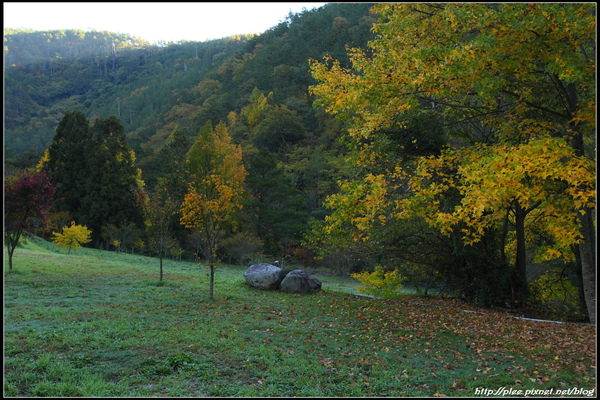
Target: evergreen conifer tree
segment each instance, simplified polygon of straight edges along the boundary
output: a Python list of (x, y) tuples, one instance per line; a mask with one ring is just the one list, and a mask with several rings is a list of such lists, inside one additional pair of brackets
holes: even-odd
[(70, 110), (65, 113), (56, 130), (56, 134), (52, 143), (48, 149), (46, 162), (42, 166), (47, 173), (52, 176), (53, 183), (58, 185), (54, 207), (55, 211), (70, 211), (74, 219), (80, 222), (85, 212), (82, 210), (81, 201), (85, 196), (90, 177), (88, 159), (85, 155), (93, 155), (93, 138), (89, 129), (89, 123), (83, 112)]
[(58, 185), (56, 211), (70, 211), (77, 223), (87, 225), (92, 231), (93, 240), (98, 244), (103, 227), (109, 224), (117, 225), (134, 223), (138, 226), (143, 226), (143, 219), (135, 197), (136, 189), (142, 186), (141, 173), (135, 166), (135, 155), (127, 144), (122, 125), (116, 116), (112, 116), (106, 119), (98, 118), (91, 127), (85, 115), (79, 111), (67, 111), (58, 126), (56, 135), (47, 153), (47, 157), (42, 164), (42, 169), (53, 175), (53, 183)]
[(306, 210), (306, 201), (302, 193), (294, 187), (292, 180), (285, 172), (282, 166), (278, 164), (276, 155), (264, 148), (249, 156), (247, 160), (248, 170), (248, 176), (246, 180), (252, 198), (245, 203), (246, 214), (256, 230), (256, 234), (264, 241), (267, 251), (272, 253), (281, 251), (283, 246), (292, 240), (299, 239), (308, 218)]

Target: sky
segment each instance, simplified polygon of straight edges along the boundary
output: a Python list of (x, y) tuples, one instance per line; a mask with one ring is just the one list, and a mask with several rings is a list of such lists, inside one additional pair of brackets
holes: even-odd
[(196, 41), (204, 41), (239, 34), (262, 33), (285, 19), (290, 11), (294, 13), (320, 7), (327, 3), (295, 2), (284, 3), (262, 2), (222, 2), (216, 3), (194, 2), (70, 2), (4, 2), (4, 28), (24, 28), (38, 30), (72, 29), (106, 31), (121, 33), (128, 33), (154, 43), (158, 41), (177, 42), (181, 40)]

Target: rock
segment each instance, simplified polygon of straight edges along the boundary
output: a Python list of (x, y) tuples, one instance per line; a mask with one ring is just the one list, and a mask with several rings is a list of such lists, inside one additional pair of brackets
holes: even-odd
[(300, 269), (296, 269), (288, 273), (281, 283), (281, 290), (285, 292), (292, 293), (314, 293), (320, 291), (322, 283), (318, 279), (311, 277), (309, 273)]
[(265, 263), (259, 263), (251, 266), (244, 272), (244, 276), (247, 282), (250, 286), (265, 290), (270, 290), (277, 289), (282, 281), (283, 277), (283, 273), (282, 269), (273, 265)]

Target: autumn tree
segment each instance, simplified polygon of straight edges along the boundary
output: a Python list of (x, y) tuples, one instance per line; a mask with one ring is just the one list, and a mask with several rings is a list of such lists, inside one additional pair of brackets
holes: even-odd
[(273, 93), (271, 92), (266, 96), (257, 88), (255, 86), (249, 99), (249, 104), (243, 108), (240, 114), (246, 125), (252, 130), (264, 119), (273, 108), (273, 106), (269, 104), (273, 97)]
[(54, 232), (52, 241), (59, 247), (68, 249), (68, 253), (69, 255), (72, 249), (76, 251), (83, 244), (90, 242), (91, 240), (90, 236), (91, 232), (86, 226), (76, 225), (74, 221), (72, 221), (70, 227), (64, 227), (61, 232)]
[[(427, 108), (441, 115), (452, 147), (440, 155), (420, 159), (411, 170), (399, 161), (386, 173), (365, 174), (360, 185), (369, 186), (361, 200), (368, 213), (348, 215), (368, 234), (366, 216), (381, 219), (421, 215), (447, 234), (458, 228), (467, 243), (475, 243), (487, 229), (499, 229), (504, 235), (502, 253), (510, 256), (523, 279), (527, 238), (533, 224), (551, 235), (540, 254), (546, 258), (575, 258), (565, 249), (577, 249), (576, 258), (580, 260), (589, 315), (595, 319), (595, 249), (593, 176), (595, 115), (595, 6), (588, 4), (386, 4), (373, 7), (382, 16), (375, 26), (376, 39), (370, 42), (368, 50), (349, 49), (352, 67), (344, 68), (335, 59), (311, 63), (313, 75), (320, 83), (311, 89), (322, 106), (350, 123), (349, 137), (357, 149), (357, 166), (368, 164), (367, 154), (379, 152), (371, 143), (378, 143), (382, 132), (416, 110)], [(458, 194), (457, 203), (444, 201), (451, 192)], [(552, 154), (557, 148), (564, 157), (556, 159)], [(340, 208), (353, 203), (339, 198)]]
[(216, 255), (219, 236), (222, 230), (231, 220), (233, 213), (242, 208), (241, 201), (245, 192), (244, 181), (247, 173), (242, 163), (242, 152), (240, 147), (232, 143), (226, 125), (221, 122), (214, 129), (209, 121), (200, 131), (196, 140), (188, 154), (189, 170), (193, 178), (181, 208), (182, 215), (181, 223), (188, 228), (194, 229), (202, 236), (210, 270), (210, 298), (214, 298), (214, 278)]
[(45, 220), (53, 203), (53, 199), (56, 188), (51, 182), (50, 176), (43, 172), (35, 173), (23, 173), (5, 180), (4, 195), (4, 229), (5, 245), (7, 246), (9, 259), (9, 269), (12, 269), (13, 255), (21, 237), (24, 233), (30, 230), (35, 226), (36, 220), (40, 219)]

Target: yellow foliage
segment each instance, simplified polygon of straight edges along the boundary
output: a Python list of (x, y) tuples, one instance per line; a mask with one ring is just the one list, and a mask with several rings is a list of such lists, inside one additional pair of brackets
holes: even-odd
[[(463, 229), (466, 243), (472, 244), (480, 240), (486, 229), (500, 225), (508, 213), (512, 219), (511, 211), (517, 201), (523, 209), (530, 209), (526, 223), (526, 230), (543, 231), (551, 237), (553, 244), (540, 251), (537, 261), (545, 261), (561, 257), (567, 261), (572, 258), (572, 246), (582, 240), (574, 216), (577, 210), (586, 207), (595, 208), (595, 169), (593, 163), (585, 157), (578, 157), (563, 139), (546, 137), (519, 146), (504, 144), (489, 146), (481, 145), (458, 151), (447, 150), (441, 157), (421, 160), (415, 177), (411, 181), (415, 196), (401, 202), (402, 212), (397, 217), (410, 215), (407, 210), (425, 217), (429, 223), (448, 235), (459, 221), (466, 223), (467, 227)], [(434, 202), (450, 188), (458, 189), (462, 196), (460, 203), (450, 212), (442, 212)], [(440, 172), (445, 169), (457, 170), (457, 175), (449, 176)], [(513, 243), (507, 242), (508, 250)]]
[[(332, 214), (325, 220), (327, 233), (343, 232), (349, 221), (353, 228), (354, 241), (369, 240), (370, 231), (397, 218), (424, 217), (429, 224), (449, 235), (458, 224), (464, 224), (465, 243), (478, 242), (487, 229), (500, 227), (507, 215), (514, 224), (516, 208), (526, 210), (525, 229), (530, 243), (533, 230), (548, 236), (550, 244), (537, 253), (540, 260), (572, 257), (572, 247), (582, 239), (576, 219), (578, 214), (595, 208), (595, 162), (573, 144), (578, 136), (593, 143), (596, 123), (595, 33), (595, 4), (500, 4), (496, 6), (472, 3), (377, 3), (373, 10), (382, 17), (373, 29), (376, 35), (368, 50), (349, 49), (350, 69), (330, 57), (310, 62), (311, 73), (318, 83), (308, 89), (328, 112), (349, 123), (349, 138), (356, 143), (372, 141), (408, 110), (422, 108), (424, 102), (430, 103), (449, 121), (473, 121), (486, 135), (487, 144), (448, 150), (438, 155), (419, 159), (412, 177), (399, 172), (377, 175), (368, 171), (377, 158), (377, 149), (360, 148), (354, 164), (368, 172), (356, 180), (341, 184), (341, 192), (326, 199)], [(449, 193), (460, 194), (460, 202), (450, 210), (441, 208)], [(505, 248), (508, 254), (516, 241), (511, 232)], [(408, 190), (399, 191), (401, 181), (408, 182)]]
[(242, 208), (240, 201), (245, 192), (243, 184), (247, 173), (242, 163), (242, 148), (232, 143), (226, 127), (222, 122), (214, 130), (210, 130), (205, 136), (200, 135), (188, 157), (196, 162), (197, 167), (192, 171), (196, 179), (190, 186), (181, 208), (182, 214), (181, 224), (189, 228), (196, 228), (203, 232), (211, 233), (218, 230), (220, 225), (229, 218), (234, 211)]
[(56, 245), (62, 248), (67, 248), (70, 254), (71, 249), (76, 250), (83, 244), (87, 243), (91, 241), (91, 230), (88, 229), (87, 226), (75, 225), (75, 222), (73, 221), (70, 227), (65, 227), (62, 233), (53, 232), (54, 237), (52, 240)]
[(374, 272), (369, 272), (367, 271), (350, 275), (361, 282), (364, 285), (356, 288), (359, 293), (386, 298), (392, 298), (400, 296), (401, 294), (398, 290), (402, 288), (401, 281), (404, 279), (396, 268), (392, 271), (384, 271), (383, 266), (377, 265)]

